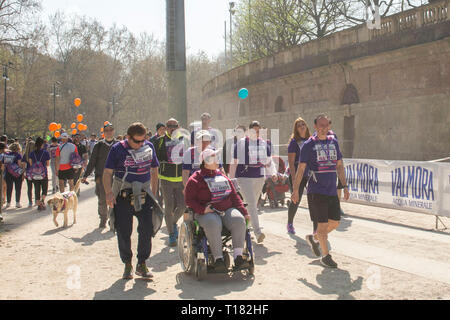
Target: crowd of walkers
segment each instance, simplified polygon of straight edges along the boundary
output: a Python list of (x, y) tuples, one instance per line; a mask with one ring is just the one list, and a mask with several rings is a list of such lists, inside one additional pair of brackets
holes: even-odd
[[(311, 132), (307, 122), (300, 117), (294, 121), (288, 148), (288, 167), (280, 173), (274, 160), (279, 159), (264, 127), (257, 121), (253, 121), (247, 126), (239, 125), (234, 128), (232, 136), (223, 139), (221, 132), (211, 126), (212, 116), (205, 112), (201, 117), (201, 122), (187, 130), (182, 130), (177, 120), (172, 118), (163, 123), (157, 123), (154, 136), (142, 123), (131, 124), (125, 136), (115, 136), (114, 126), (106, 121), (104, 128), (104, 138), (99, 140), (94, 133), (89, 139), (78, 134), (70, 137), (66, 132), (47, 142), (41, 138), (27, 139), (23, 152), (20, 144), (4, 136), (0, 138), (1, 165), (3, 174), (5, 209), (11, 207), (12, 191), (15, 186), (16, 207), (21, 208), (20, 201), (23, 180), (27, 180), (29, 207), (33, 207), (32, 196), (33, 186), (35, 204), (39, 210), (45, 210), (45, 202), (49, 181), (47, 167), (51, 166), (52, 178), (52, 193), (65, 191), (67, 185), (72, 192), (78, 179), (83, 183), (94, 173), (98, 202), (99, 228), (105, 228), (109, 217), (111, 228), (117, 232), (120, 256), (125, 264), (124, 278), (131, 278), (131, 216), (136, 215), (139, 221), (138, 266), (136, 273), (146, 277), (151, 276), (144, 262), (150, 256), (153, 221), (136, 214), (136, 209), (152, 211), (157, 207), (162, 209), (169, 237), (168, 246), (177, 246), (178, 222), (188, 207), (195, 211), (197, 221), (204, 229), (209, 241), (213, 243), (213, 255), (218, 269), (224, 269), (217, 231), (223, 224), (227, 225), (233, 234), (245, 227), (245, 220), (251, 225), (257, 243), (262, 243), (266, 236), (259, 222), (258, 201), (268, 178), (283, 174), (288, 177), (292, 195), (288, 208), (287, 233), (295, 234), (294, 220), (303, 193), (307, 189), (307, 199), (313, 230), (306, 238), (315, 255), (319, 256), (322, 264), (328, 267), (338, 267), (330, 255), (327, 242), (328, 234), (337, 228), (342, 214), (338, 189), (343, 189), (345, 200), (349, 197), (342, 158), (337, 137), (331, 129), (331, 120), (326, 114), (319, 114), (314, 121), (314, 132)], [(236, 263), (241, 263), (242, 240), (240, 234), (234, 242)], [(135, 195), (137, 189), (152, 196), (148, 202), (154, 206), (149, 208), (147, 201), (140, 203), (141, 195)], [(225, 214), (222, 218), (213, 216), (219, 206)], [(237, 192), (236, 185), (239, 189), (240, 198), (236, 198)]]

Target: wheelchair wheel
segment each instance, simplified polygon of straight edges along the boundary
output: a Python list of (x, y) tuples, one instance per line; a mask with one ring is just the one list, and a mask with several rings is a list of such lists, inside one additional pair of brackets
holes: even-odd
[(193, 228), (189, 222), (183, 222), (180, 228), (178, 240), (178, 253), (180, 261), (181, 266), (184, 272), (188, 273), (192, 273), (194, 271), (195, 257), (195, 249), (193, 243)]
[(204, 259), (197, 259), (195, 265), (195, 275), (197, 280), (199, 281), (203, 280), (206, 276), (207, 272), (207, 267), (206, 263)]

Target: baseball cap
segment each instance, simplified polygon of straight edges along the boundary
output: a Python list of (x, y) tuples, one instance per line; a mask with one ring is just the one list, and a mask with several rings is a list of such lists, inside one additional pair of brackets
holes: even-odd
[(206, 160), (207, 163), (209, 159), (208, 158), (215, 156), (217, 156), (220, 151), (221, 150), (214, 150), (210, 148), (207, 148), (201, 153), (199, 159), (200, 163), (202, 163)]
[(62, 133), (61, 136), (62, 139), (68, 139), (69, 137), (70, 136), (66, 133)]
[(258, 122), (260, 121), (256, 121), (256, 119), (254, 122), (253, 120), (249, 126), (249, 129), (251, 129), (255, 127), (256, 126), (261, 127), (260, 123)]
[(105, 124), (103, 128), (105, 129), (105, 128), (109, 127), (113, 127), (113, 124), (108, 122), (108, 123)]
[(164, 127), (166, 126), (162, 123), (158, 123), (156, 126), (156, 130), (158, 130), (163, 127)]
[(204, 113), (201, 115), (201, 119), (206, 119), (204, 118), (211, 119), (212, 118), (210, 114), (208, 113)]
[(195, 138), (196, 136), (196, 140), (211, 141), (211, 134), (206, 130), (201, 130), (197, 132)]

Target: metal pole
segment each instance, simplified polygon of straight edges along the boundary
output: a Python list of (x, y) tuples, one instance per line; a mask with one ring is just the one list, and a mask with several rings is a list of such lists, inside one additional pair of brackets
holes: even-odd
[(56, 83), (54, 83), (53, 90), (54, 110), (54, 120), (52, 121), (56, 122)]
[(6, 73), (7, 67), (5, 66), (5, 75), (4, 96), (4, 135), (6, 135), (6, 113), (7, 97), (6, 98), (7, 90), (7, 77)]
[(233, 56), (232, 39), (232, 10), (230, 7), (230, 69), (234, 68), (233, 67)]
[(226, 64), (228, 60), (227, 57), (227, 28), (226, 21), (224, 21), (225, 29), (225, 62)]
[(249, 63), (252, 59), (252, 54), (251, 50), (252, 42), (252, 29), (251, 4), (251, 0), (248, 0), (248, 4), (249, 24), (249, 42), (248, 40), (249, 48), (248, 46), (249, 54)]

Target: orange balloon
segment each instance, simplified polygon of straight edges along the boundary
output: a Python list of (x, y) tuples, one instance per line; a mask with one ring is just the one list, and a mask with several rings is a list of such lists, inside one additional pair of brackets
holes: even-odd
[(101, 128), (100, 132), (101, 130), (102, 134), (104, 132), (104, 128)]
[(53, 122), (49, 125), (49, 129), (52, 133), (53, 132), (57, 130), (57, 124)]
[(78, 122), (82, 122), (84, 117), (83, 116), (82, 114), (78, 114), (77, 116), (77, 120)]
[(81, 105), (81, 99), (80, 98), (76, 98), (75, 100), (74, 98), (74, 104), (77, 108), (78, 107)]
[(83, 129), (83, 124), (81, 123), (79, 123), (77, 127), (79, 131), (82, 131)]
[(75, 135), (77, 132), (77, 130), (75, 129), (72, 130), (72, 135)]
[(59, 130), (63, 127), (62, 126), (61, 124), (57, 124), (57, 130)]
[(54, 135), (55, 135), (56, 138), (59, 138), (61, 134), (60, 133), (59, 131), (56, 131)]
[(76, 123), (72, 123), (71, 126), (72, 130), (73, 129), (76, 127)]
[(88, 127), (87, 125), (84, 125), (83, 131), (85, 131), (89, 128)]

